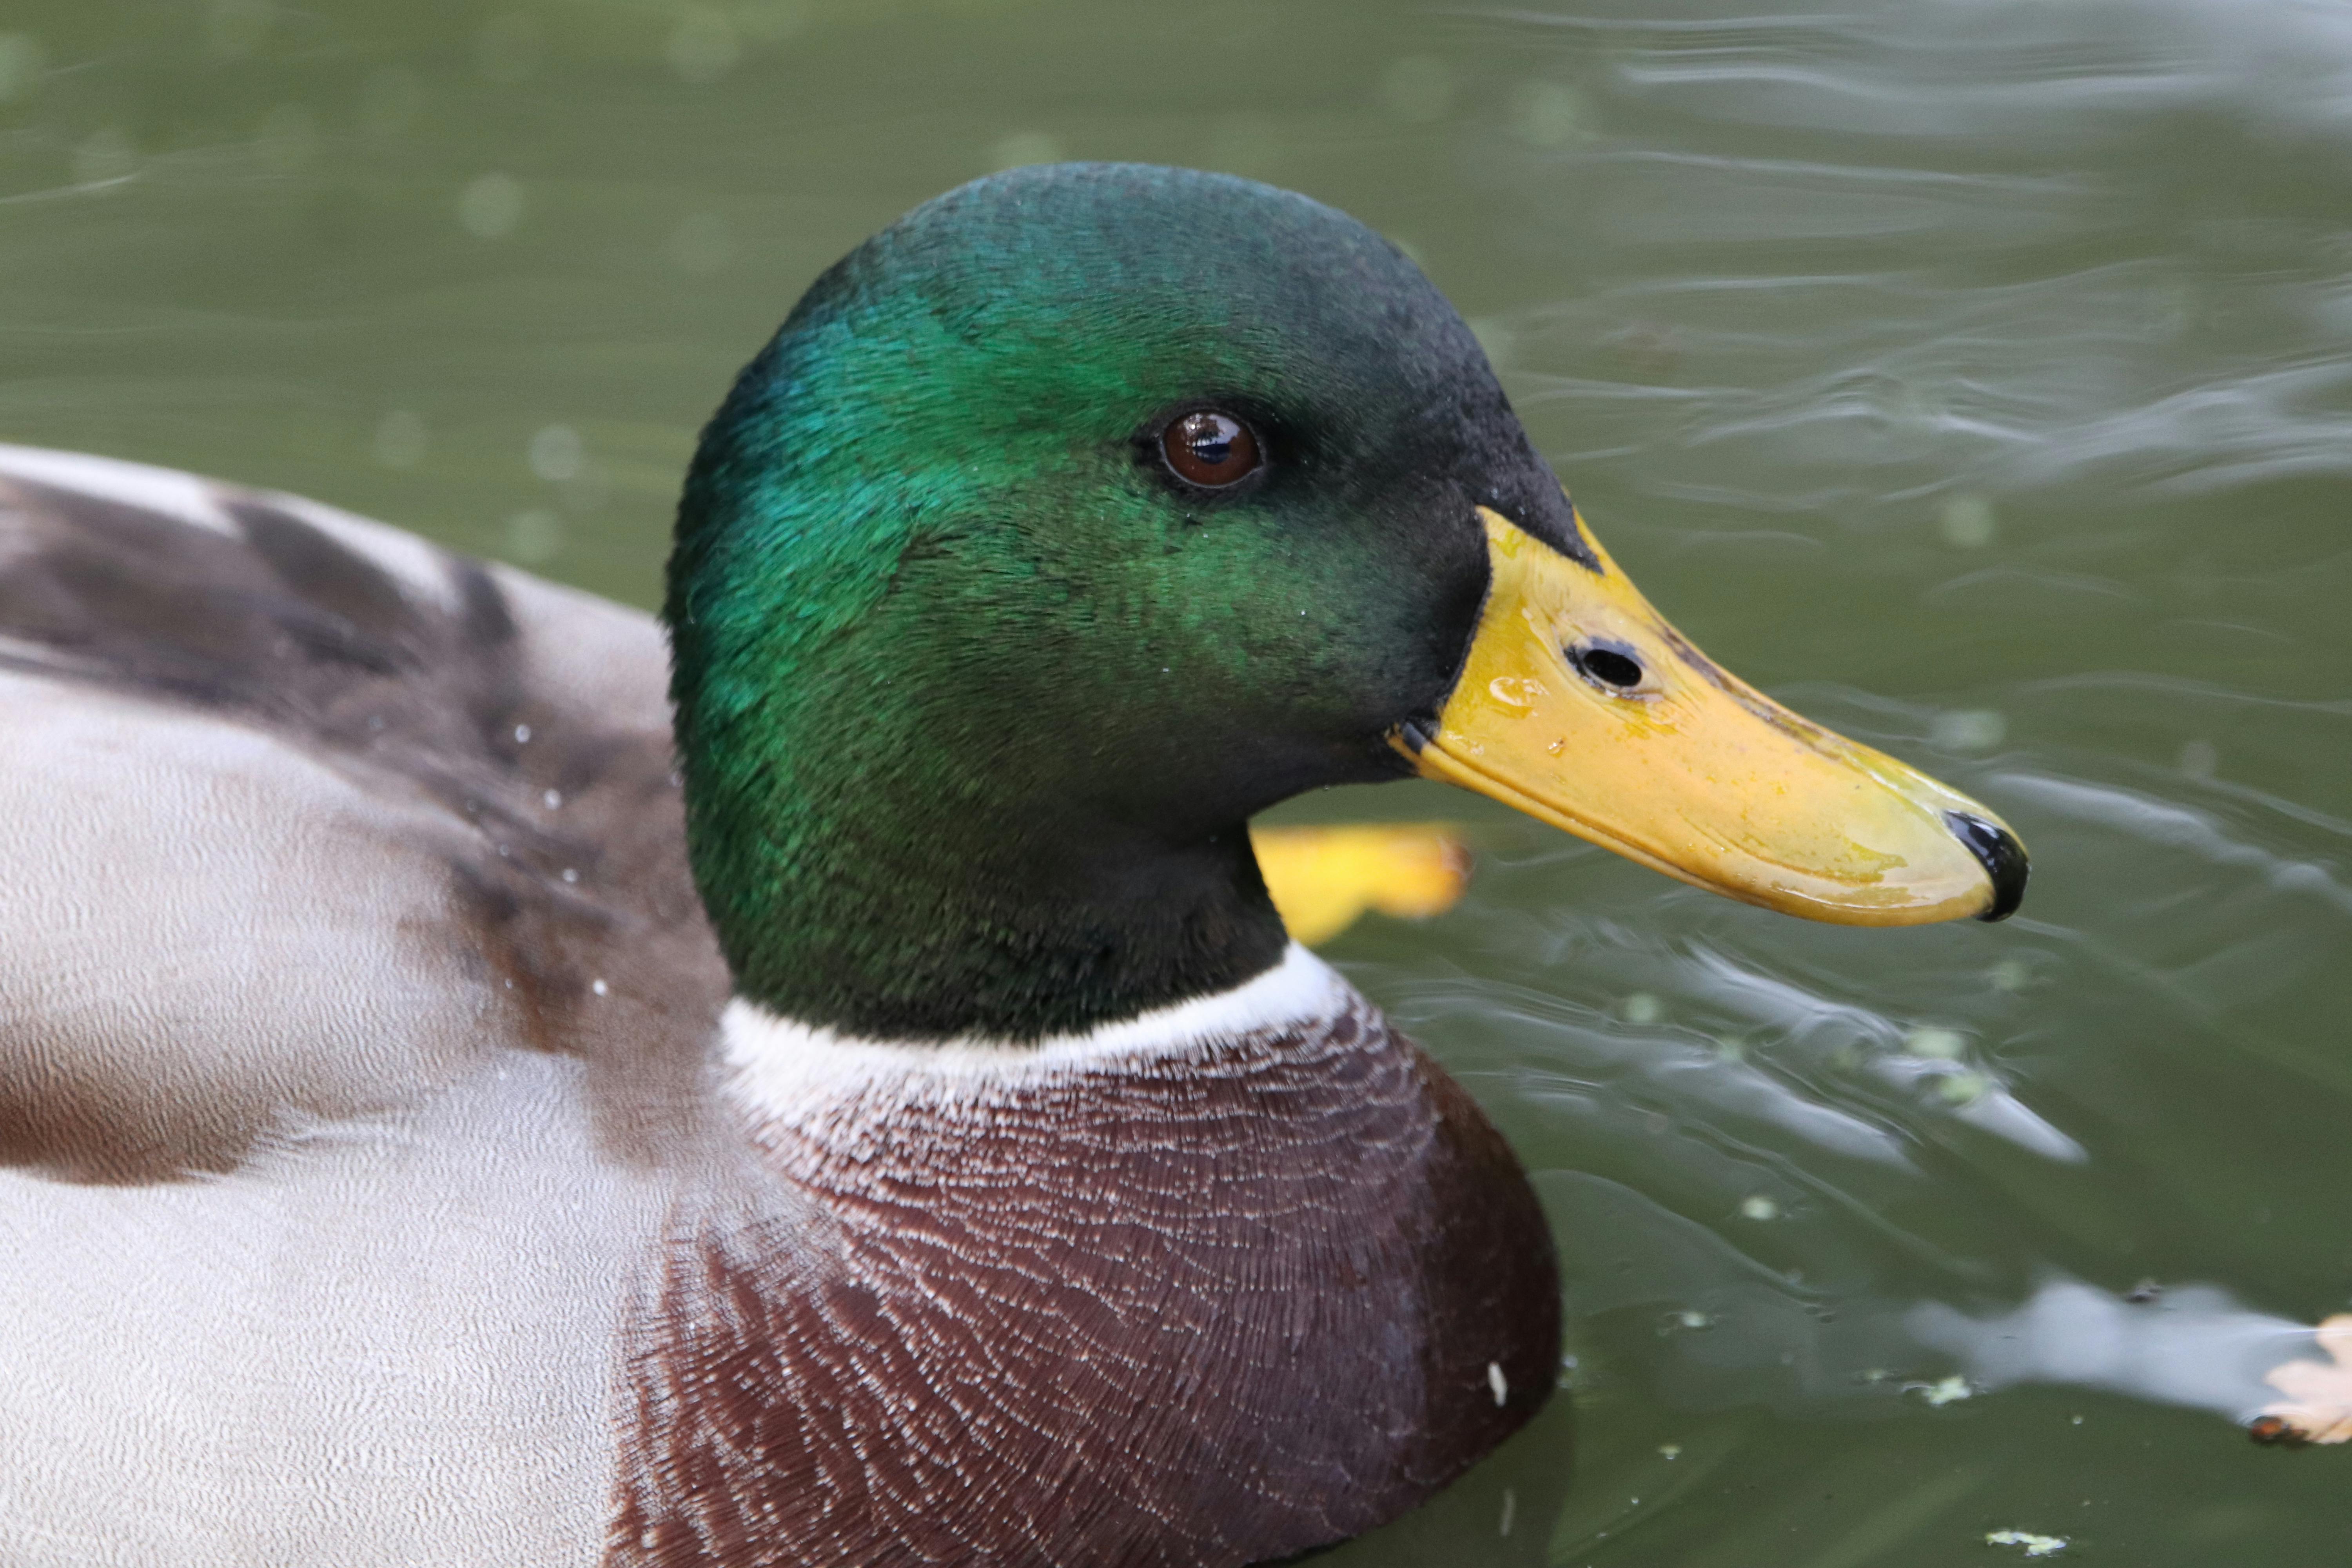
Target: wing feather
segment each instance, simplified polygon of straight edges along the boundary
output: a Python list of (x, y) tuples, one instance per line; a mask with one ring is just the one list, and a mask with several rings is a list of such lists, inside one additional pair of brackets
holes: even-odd
[(618, 1152), (652, 1154), (696, 1104), (695, 1075), (727, 983), (686, 868), (659, 629), (649, 617), (311, 502), (104, 459), (0, 446), (0, 877), (12, 937), (0, 950), (0, 1163), (80, 1182), (145, 1182), (236, 1168), (274, 1129), (406, 1104), (502, 1049), (583, 1057), (600, 1130)]

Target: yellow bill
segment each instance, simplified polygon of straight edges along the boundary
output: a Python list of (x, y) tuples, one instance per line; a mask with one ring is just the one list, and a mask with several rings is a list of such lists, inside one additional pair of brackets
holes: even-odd
[(1496, 512), (1483, 508), (1493, 581), (1462, 676), (1430, 734), (1408, 724), (1392, 740), (1427, 775), (1470, 788), (1685, 881), (1754, 904), (1815, 920), (1858, 925), (1918, 924), (1963, 917), (2000, 920), (2016, 909), (2027, 878), (2027, 854), (2013, 834), (1983, 805), (1892, 758), (1813, 725), (1719, 669), (1660, 616), (1587, 534), (1599, 571), (1530, 536)]

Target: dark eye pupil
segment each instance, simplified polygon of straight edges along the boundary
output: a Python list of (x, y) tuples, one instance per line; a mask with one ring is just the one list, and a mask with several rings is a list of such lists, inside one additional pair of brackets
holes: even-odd
[(1168, 426), (1161, 439), (1161, 450), (1170, 468), (1182, 479), (1207, 489), (1233, 485), (1255, 472), (1262, 464), (1256, 439), (1247, 426), (1234, 417), (1215, 411), (1202, 411), (1181, 416)]
[(1641, 664), (1632, 657), (1605, 647), (1584, 647), (1570, 650), (1570, 658), (1584, 674), (1606, 685), (1620, 688), (1629, 688), (1638, 684), (1644, 675)]

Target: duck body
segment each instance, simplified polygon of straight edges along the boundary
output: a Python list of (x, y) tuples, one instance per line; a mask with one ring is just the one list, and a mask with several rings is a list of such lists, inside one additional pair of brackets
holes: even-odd
[(1171, 169), (1077, 164), (996, 175), (917, 208), (817, 280), (713, 416), (685, 481), (662, 624), (312, 503), (89, 458), (0, 450), (0, 1561), (38, 1568), (375, 1563), (619, 1566), (1234, 1564), (1294, 1556), (1399, 1514), (1489, 1451), (1551, 1394), (1559, 1317), (1550, 1237), (1517, 1162), (1462, 1090), (1285, 931), (1250, 849), (1249, 817), (1302, 789), (1423, 773), (1465, 784), (1704, 887), (1811, 917), (1883, 924), (2007, 912), (2023, 884), (2022, 849), (1975, 803), (1788, 714), (1704, 658), (1616, 571), (1526, 437), (1468, 328), (1396, 247), (1330, 208), (1249, 182)]
[[(0, 1557), (11, 1563), (1240, 1563), (1343, 1537), (1408, 1507), (1529, 1415), (1549, 1392), (1556, 1306), (1547, 1234), (1506, 1147), (1460, 1090), (1304, 949), (1231, 993), (1024, 1048), (845, 1040), (737, 1002), (688, 874), (657, 627), (645, 617), (313, 505), (94, 458), (0, 451), (10, 556), (0, 575), (10, 1014), (0, 1068), (0, 1376), (44, 1396), (0, 1405)], [(1460, 1193), (1516, 1200), (1444, 1224)]]

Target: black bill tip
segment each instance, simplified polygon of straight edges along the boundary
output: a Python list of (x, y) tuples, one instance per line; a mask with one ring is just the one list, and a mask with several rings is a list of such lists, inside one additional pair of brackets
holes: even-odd
[(1956, 810), (1943, 813), (1947, 826), (1985, 868), (1993, 887), (1993, 901), (1976, 918), (1990, 922), (2006, 919), (2020, 908), (2029, 876), (2029, 860), (2022, 844), (2008, 830), (1980, 817)]

